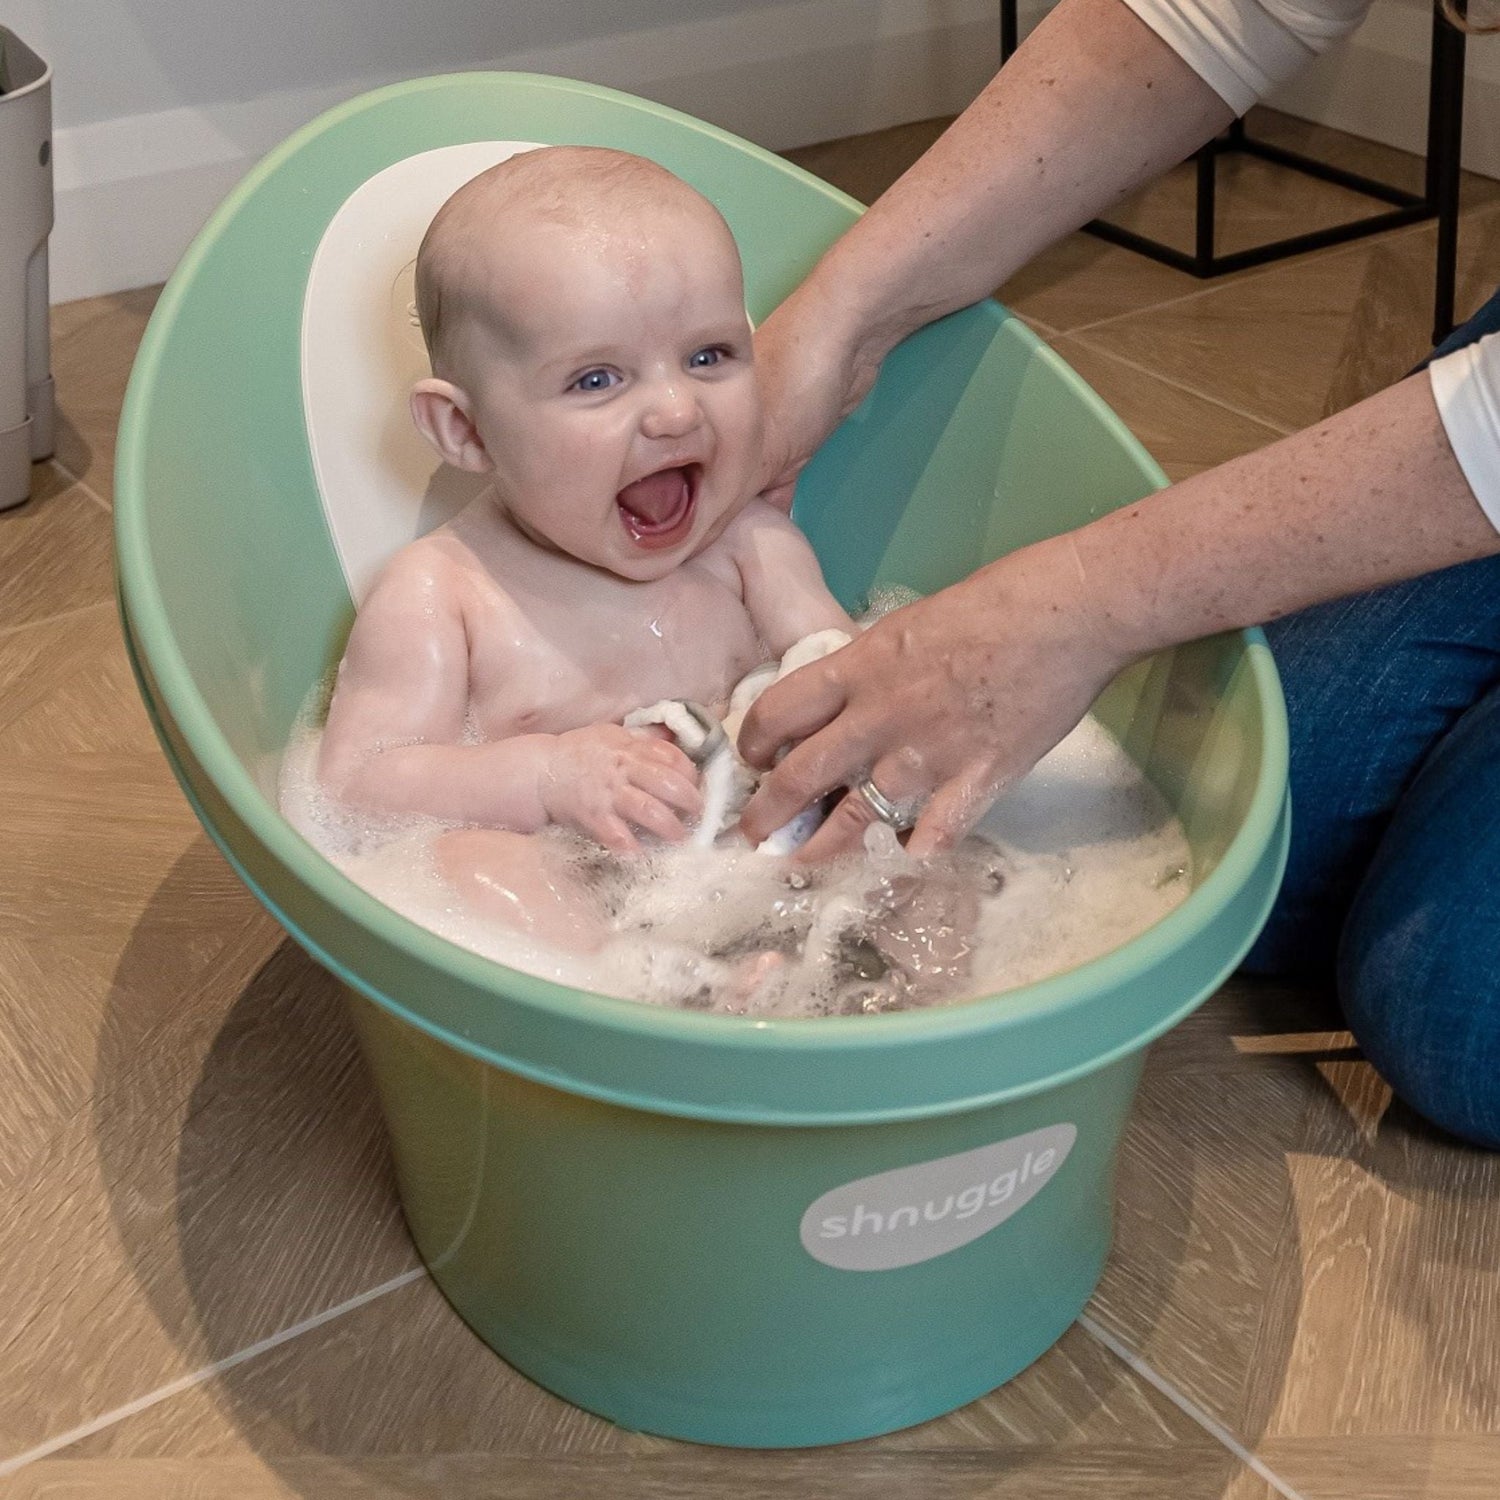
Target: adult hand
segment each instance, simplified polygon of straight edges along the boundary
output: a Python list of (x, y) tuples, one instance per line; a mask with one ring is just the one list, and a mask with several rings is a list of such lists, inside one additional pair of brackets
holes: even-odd
[[(889, 801), (922, 806), (908, 849), (918, 859), (955, 843), (980, 819), (996, 797), (1076, 725), (1104, 685), (1133, 657), (1086, 595), (1071, 538), (1064, 536), (1013, 553), (954, 586), (888, 614), (849, 645), (766, 690), (747, 716), (738, 740), (742, 756), (755, 767), (770, 767), (783, 746), (793, 747), (766, 777), (742, 814), (741, 826), (752, 846), (825, 793), (867, 775)], [(862, 797), (852, 794), (842, 799), (798, 857), (815, 861), (857, 848), (875, 815)]]
[(754, 334), (755, 360), (765, 415), (765, 433), (762, 450), (761, 497), (785, 511), (790, 511), (796, 479), (811, 456), (844, 417), (854, 410), (873, 384), (880, 362), (873, 353), (859, 354), (854, 333), (842, 331), (849, 325), (812, 277), (779, 306)]

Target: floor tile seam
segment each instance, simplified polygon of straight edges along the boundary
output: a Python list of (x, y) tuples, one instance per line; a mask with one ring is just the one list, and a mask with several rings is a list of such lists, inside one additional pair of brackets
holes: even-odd
[(252, 1360), (428, 1275), (426, 1266), (417, 1266), (327, 1309), (189, 1373), (11, 1457), (0, 1459), (0, 1480), (32, 1464)]
[(12, 639), (28, 631), (63, 622), (97, 610), (115, 608), (115, 601), (113, 597), (109, 597), (17, 625), (7, 626), (0, 626), (0, 640)]
[(1030, 315), (1019, 312), (1001, 299), (998, 292), (994, 296), (1010, 314), (1020, 320), (1033, 332), (1050, 342), (1065, 335), (1064, 331)]
[(1142, 1358), (1085, 1312), (1078, 1317), (1077, 1323), (1136, 1375), (1145, 1381), (1268, 1485), (1285, 1500), (1307, 1500), (1304, 1496), (1240, 1441), (1235, 1434), (1160, 1374)]
[[(1240, 287), (1284, 270), (1289, 263), (1302, 257), (1290, 257), (1225, 278), (1207, 278), (1205, 283), (1188, 292), (1156, 302), (1133, 307), (1061, 332), (1070, 335), (1109, 326), (1127, 319), (1172, 308), (1228, 290)], [(1365, 248), (1373, 241), (1387, 244), (1416, 235), (1429, 226), (1426, 221), (1403, 228), (1385, 231), (1380, 235), (1352, 242), (1327, 254), (1329, 260), (1348, 256)], [(1324, 252), (1314, 250), (1302, 252), (1305, 257)], [(1460, 232), (1465, 227), (1461, 219)], [(1476, 217), (1482, 211), (1474, 210)]]
[(80, 489), (109, 515), (113, 515), (113, 505), (97, 493), (87, 481), (54, 456), (50, 461), (69, 482)]
[(1193, 386), (1159, 370), (1072, 333), (1060, 335), (1053, 347), (1066, 359), (1066, 349), (1057, 347), (1076, 337), (1078, 345), (1092, 354), (1114, 361), (1139, 374), (1143, 374), (1177, 391), (1205, 402), (1225, 412), (1265, 428), (1279, 437), (1290, 436), (1296, 429), (1226, 400), (1199, 387)]

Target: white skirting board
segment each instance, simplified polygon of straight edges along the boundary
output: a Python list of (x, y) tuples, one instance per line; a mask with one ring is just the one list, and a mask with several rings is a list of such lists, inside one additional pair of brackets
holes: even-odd
[[(791, 4), (495, 58), (474, 58), (473, 68), (540, 72), (579, 78), (643, 95), (708, 120), (777, 150), (960, 110), (988, 81), (999, 61), (998, 9), (993, 0), (806, 0)], [(164, 280), (210, 211), (257, 160), (299, 126), (341, 100), (395, 78), (358, 78), (336, 88), (269, 94), (249, 101), (125, 117), (55, 132), (57, 221), (52, 240), (52, 300), (59, 302)]]

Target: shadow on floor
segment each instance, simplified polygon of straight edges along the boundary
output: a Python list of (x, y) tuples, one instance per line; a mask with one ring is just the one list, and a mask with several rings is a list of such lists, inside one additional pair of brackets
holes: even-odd
[[(98, 1058), (94, 1121), (111, 1210), (138, 1283), (191, 1369), (225, 1359), (253, 1343), (383, 1281), (415, 1262), (402, 1226), (377, 1103), (360, 1061), (338, 985), (287, 940), (248, 978), (231, 976), (217, 993), (212, 966), (200, 995), (189, 985), (183, 1006), (201, 1006), (198, 1052), (178, 1061), (195, 1072), (185, 1113), (164, 1107), (148, 1076), (173, 1064), (152, 1049), (186, 1033), (141, 1001), (159, 981), (164, 938), (185, 929), (184, 914), (203, 887), (201, 843), (182, 857), (145, 911), (118, 968)], [(366, 1398), (330, 1392), (293, 1366), (297, 1344), (225, 1371), (206, 1387), (245, 1442), (299, 1494), (323, 1495), (330, 1475), (309, 1481), (297, 1461), (320, 1455), (348, 1464), (351, 1481), (362, 1461), (453, 1452), (455, 1391), (470, 1391), (480, 1407), (496, 1395), (473, 1389), (475, 1341), (465, 1333), (450, 1368), (430, 1350), (410, 1372), (366, 1349), (342, 1373)], [(1150, 1328), (1179, 1293), (1202, 1194), (1213, 1191), (1202, 1142), (1177, 1141), (1178, 1179), (1171, 1194), (1151, 1193), (1155, 1252), (1130, 1266), (1135, 1316)], [(1433, 1151), (1399, 1110), (1388, 1117), (1362, 1165), (1395, 1192), (1437, 1199), (1471, 1184), (1482, 1202), (1494, 1195), (1491, 1177), (1452, 1167), (1441, 1184), (1431, 1181)], [(1278, 1283), (1282, 1309), (1268, 1308), (1256, 1355), (1256, 1397), (1236, 1435), (1253, 1449), (1278, 1401), (1302, 1288), (1296, 1276)], [(1458, 1215), (1445, 1254), (1464, 1266), (1482, 1267), (1492, 1252), (1494, 1214)], [(813, 1455), (722, 1455), (711, 1488), (731, 1497), (737, 1463), (762, 1481), (782, 1461), (806, 1477)], [(1493, 1373), (1433, 1351), (1433, 1359), (1455, 1390), (1476, 1384), (1475, 1398), (1492, 1399)], [(433, 1476), (382, 1468), (382, 1493), (428, 1497)], [(1422, 1266), (1404, 1286), (1410, 1312), (1440, 1330), (1445, 1321), (1424, 1311)], [(498, 1360), (480, 1350), (498, 1388), (518, 1379)], [(391, 1404), (395, 1392), (400, 1410), (388, 1430), (372, 1419), (371, 1408)], [(854, 1444), (827, 1457), (834, 1464), (877, 1451)], [(283, 1358), (286, 1378), (266, 1379), (269, 1360)], [(573, 1453), (602, 1447), (598, 1439), (573, 1443)], [(1437, 1158), (1458, 1165), (1466, 1153), (1445, 1150)], [(539, 1452), (536, 1456), (567, 1456), (562, 1442)], [(662, 1444), (661, 1459), (688, 1450)], [(467, 1451), (485, 1451), (471, 1432)], [(397, 1429), (417, 1439), (397, 1445)], [(1017, 1471), (1030, 1460), (1017, 1448)]]

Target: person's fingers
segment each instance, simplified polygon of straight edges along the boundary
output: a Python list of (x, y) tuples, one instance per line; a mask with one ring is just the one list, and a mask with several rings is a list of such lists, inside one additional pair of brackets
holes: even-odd
[(640, 845), (630, 828), (622, 818), (612, 812), (584, 818), (583, 823), (585, 832), (605, 848), (617, 853), (639, 853)]
[(863, 799), (849, 791), (837, 803), (808, 841), (795, 851), (793, 857), (799, 863), (816, 864), (857, 851), (862, 847), (865, 831), (877, 819)]
[(766, 689), (750, 708), (740, 728), (736, 745), (742, 758), (751, 766), (763, 769), (771, 766), (778, 751), (785, 745), (804, 739), (825, 727), (841, 713), (848, 699), (842, 670), (832, 664), (831, 656), (801, 668)]
[[(855, 851), (862, 847), (866, 830), (880, 818), (863, 795), (851, 789), (835, 806), (825, 821), (796, 853), (798, 862), (816, 863)], [(915, 782), (920, 770), (906, 753), (898, 752), (881, 757), (870, 774), (870, 780), (887, 800), (899, 806), (922, 795), (924, 790)]]
[(689, 779), (697, 778), (698, 767), (673, 739), (654, 739), (638, 747), (640, 758), (671, 769)]
[(687, 829), (671, 809), (649, 794), (633, 786), (623, 790), (617, 798), (616, 811), (632, 825), (667, 842), (680, 842), (687, 837)]
[(740, 829), (754, 846), (833, 789), (845, 784), (857, 769), (869, 763), (871, 728), (849, 714), (842, 714), (813, 739), (800, 742), (762, 781), (740, 815)]
[(687, 762), (689, 774), (685, 774), (674, 765), (659, 765), (643, 761), (632, 769), (630, 780), (634, 786), (675, 810), (690, 817), (697, 817), (703, 810), (703, 797), (691, 762)]
[(946, 783), (936, 791), (922, 811), (907, 843), (907, 852), (915, 859), (926, 859), (935, 853), (951, 849), (964, 838), (985, 814), (1003, 789), (1003, 785), (994, 779), (991, 767), (975, 767)]

